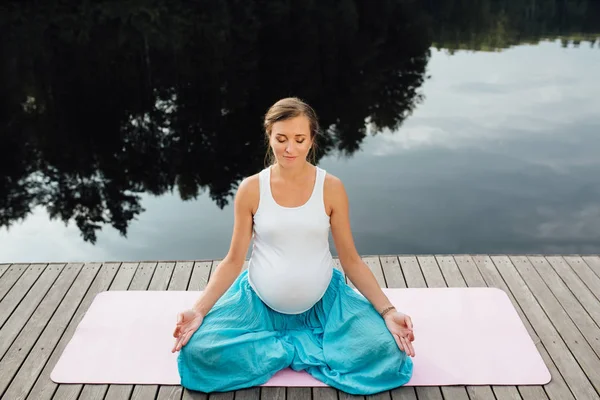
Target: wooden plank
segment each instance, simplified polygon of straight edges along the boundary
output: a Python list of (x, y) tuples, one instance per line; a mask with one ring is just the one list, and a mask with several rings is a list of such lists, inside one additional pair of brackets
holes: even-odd
[[(19, 308), (13, 316), (24, 317), (16, 322), (19, 326), (18, 332), (14, 332), (16, 339), (12, 335), (5, 335), (8, 331), (2, 330), (0, 338), (0, 344), (4, 356), (0, 362), (0, 395), (5, 391), (29, 352), (46, 326), (81, 269), (82, 264), (70, 264), (66, 267), (58, 266), (51, 266), (47, 268), (38, 283), (44, 280), (45, 275), (51, 275), (53, 270), (62, 270), (59, 277), (53, 284), (48, 293), (33, 313)], [(29, 300), (27, 296), (22, 304), (26, 304)], [(5, 328), (12, 323), (10, 319)], [(45, 293), (41, 288), (40, 292)]]
[[(406, 283), (397, 256), (385, 256), (380, 258), (381, 263), (386, 283), (388, 288), (407, 288)], [(396, 388), (390, 391), (392, 400), (416, 400), (416, 392), (414, 387), (408, 386)]]
[(173, 276), (170, 282), (167, 290), (172, 291), (186, 291), (192, 275), (194, 264), (193, 262), (189, 262), (177, 262), (174, 269)]
[(600, 277), (600, 256), (583, 256), (582, 258), (589, 268), (593, 270), (596, 275), (596, 276)]
[(3, 274), (7, 271), (10, 266), (10, 264), (0, 264), (0, 278), (2, 278)]
[(17, 307), (21, 301), (28, 293), (45, 268), (45, 265), (39, 264), (28, 266), (25, 271), (11, 288), (2, 301), (0, 301), (0, 328), (2, 327), (12, 313)]
[(467, 287), (467, 283), (460, 270), (457, 264), (452, 256), (436, 256), (435, 258), (437, 262), (440, 269), (442, 275), (446, 283), (447, 287)]
[[(454, 261), (455, 261), (468, 287), (488, 287), (484, 279), (471, 257), (464, 255), (459, 255), (454, 257)], [(491, 388), (496, 397), (497, 400), (521, 400), (522, 398), (516, 386), (493, 385)], [(477, 398), (476, 394), (468, 387), (467, 389), (472, 399), (473, 398)], [(547, 397), (544, 392), (542, 396), (543, 389), (538, 398), (539, 399), (546, 399)], [(454, 284), (454, 278), (447, 279), (450, 285)], [(528, 396), (528, 398), (534, 398), (536, 397)]]
[[(435, 258), (447, 287), (467, 287), (467, 284), (457, 264), (452, 256), (437, 256)], [(496, 400), (493, 392), (491, 386), (466, 385), (465, 388), (469, 398), (473, 399), (492, 400)], [(445, 398), (455, 396), (458, 398), (463, 396), (462, 392), (460, 392), (457, 397), (454, 393), (445, 393), (443, 387), (442, 390)], [(542, 390), (543, 397), (537, 397), (540, 398), (547, 398)]]
[(231, 392), (220, 392), (210, 393), (208, 397), (209, 399), (210, 400), (234, 400), (235, 392), (233, 391), (229, 391)]
[[(415, 256), (402, 256), (398, 257), (406, 283), (408, 288), (426, 288), (427, 284), (425, 280), (423, 272), (419, 264), (418, 258)], [(416, 387), (416, 393), (419, 400), (426, 399), (439, 400), (443, 399), (442, 393), (439, 387)], [(418, 327), (415, 327), (415, 332), (417, 332)]]
[[(147, 290), (167, 290), (173, 274), (175, 263), (166, 263), (162, 262), (157, 264), (153, 277)], [(135, 385), (131, 398), (132, 400), (155, 399), (158, 389), (158, 385)]]
[[(583, 304), (587, 312), (595, 319), (597, 324), (600, 320), (600, 305), (594, 296), (567, 263), (560, 257), (553, 257), (533, 256), (528, 259), (536, 270), (553, 289), (556, 294), (557, 287), (562, 287), (562, 290), (571, 290), (576, 298)], [(546, 388), (548, 392), (558, 383), (563, 387), (566, 385), (553, 363), (550, 366), (551, 373), (553, 380)], [(564, 288), (563, 280), (570, 289)], [(547, 354), (542, 353), (542, 357), (547, 357)], [(549, 362), (544, 358), (548, 366)], [(582, 264), (581, 268), (586, 268)], [(578, 267), (576, 264), (571, 266)]]
[(596, 399), (600, 398), (576, 360), (571, 353), (554, 326), (523, 279), (519, 275), (515, 268), (507, 257), (496, 256), (492, 258), (488, 256), (475, 256), (474, 259), (483, 276), (491, 287), (499, 287), (512, 294), (517, 303), (524, 313), (555, 363), (572, 393), (570, 397), (567, 391), (561, 392), (562, 397), (554, 397), (554, 393), (562, 388), (556, 386), (554, 379), (544, 387), (550, 398), (572, 398), (573, 394), (577, 398), (583, 398)]
[[(170, 282), (167, 290), (183, 291), (187, 290), (192, 273), (193, 266), (193, 262), (178, 262), (175, 266), (172, 278)], [(165, 386), (159, 386), (157, 400), (178, 400), (182, 398), (183, 390), (182, 386), (167, 385)], [(176, 321), (176, 315), (174, 315), (172, 320)], [(175, 322), (172, 326), (175, 327)]]
[(153, 277), (157, 267), (158, 263), (156, 262), (141, 262), (137, 268), (134, 276), (128, 290), (136, 291), (139, 290), (147, 290)]
[[(354, 400), (365, 399), (365, 396), (353, 395), (342, 391), (338, 391), (339, 400)], [(289, 398), (289, 389), (288, 391), (288, 400)], [(309, 398), (311, 397), (306, 397)]]
[(190, 391), (184, 388), (183, 391), (183, 395), (182, 399), (185, 400), (206, 400), (207, 398), (207, 394), (202, 392)]
[(203, 290), (208, 282), (212, 265), (212, 262), (195, 262), (192, 274), (189, 285), (187, 290), (192, 291), (199, 291)]
[[(593, 295), (590, 291), (576, 275), (566, 261), (561, 257), (547, 257), (539, 256), (537, 257), (529, 257), (529, 262), (543, 279), (546, 284), (568, 314), (593, 349), (597, 356), (600, 356), (600, 329), (598, 325), (600, 322), (600, 303)], [(574, 267), (580, 267), (587, 268), (582, 265), (578, 266)], [(567, 280), (571, 285), (566, 284)]]
[(189, 291), (202, 291), (205, 289), (213, 270), (213, 262), (195, 262), (194, 265), (191, 278), (187, 289)]
[[(593, 386), (599, 391), (600, 389), (600, 360), (584, 337), (566, 311), (547, 286), (542, 278), (536, 272), (526, 256), (511, 256), (510, 260), (516, 269), (521, 275), (542, 308), (548, 316), (583, 369)], [(574, 304), (569, 303), (563, 305), (574, 312)], [(583, 321), (580, 321), (578, 317), (576, 321), (581, 325)]]
[(380, 259), (384, 276), (386, 283), (386, 288), (406, 288), (406, 282), (397, 256), (384, 256), (379, 258)]
[[(589, 289), (595, 296), (598, 302), (600, 299), (600, 276), (595, 274), (596, 273), (592, 267), (596, 265), (593, 261), (585, 262), (581, 257), (565, 256), (564, 259), (568, 263)], [(548, 257), (549, 262), (557, 262), (561, 257)]]
[(162, 262), (157, 265), (153, 276), (149, 286), (147, 290), (165, 290), (167, 289), (173, 273), (175, 263), (166, 263)]
[(83, 314), (83, 308), (87, 307), (95, 295), (103, 286), (108, 284), (114, 275), (109, 269), (101, 269), (100, 264), (85, 264), (82, 268), (76, 279), (42, 333), (31, 350), (4, 394), (5, 398), (18, 399), (23, 399), (27, 397), (31, 399), (41, 400), (50, 399), (57, 385), (49, 379), (50, 373)]
[[(572, 292), (599, 327), (600, 325), (600, 301), (594, 295), (589, 286), (589, 280), (588, 285), (573, 271), (578, 268), (587, 268), (587, 266), (581, 258), (569, 257), (565, 260), (560, 257), (546, 257), (548, 262)], [(600, 342), (600, 338), (596, 337), (595, 340)], [(535, 267), (538, 263), (532, 262)]]
[(8, 269), (0, 278), (0, 301), (2, 301), (6, 295), (21, 276), (28, 268), (28, 264), (12, 264)]
[[(338, 392), (335, 388), (329, 387), (316, 387), (314, 388), (313, 389), (313, 400), (338, 400)], [(237, 396), (236, 399), (237, 400)]]
[(447, 286), (436, 260), (434, 255), (423, 255), (421, 256), (417, 256), (417, 260), (425, 280), (427, 287), (434, 288), (439, 288)]
[[(138, 265), (136, 269), (135, 274), (129, 287), (128, 290), (134, 291), (147, 289), (149, 285), (157, 264), (156, 262), (145, 262)], [(105, 400), (125, 400), (129, 399), (133, 391), (134, 385), (118, 384), (110, 385), (105, 396)]]
[[(12, 314), (7, 319), (5, 324), (0, 330), (0, 359), (1, 359), (21, 330), (25, 325), (54, 283), (57, 278), (61, 273), (65, 265), (62, 264), (48, 266), (44, 269), (39, 279), (36, 281)], [(3, 313), (0, 310), (0, 315)]]
[(427, 286), (426, 282), (417, 260), (416, 256), (400, 256), (398, 257), (401, 267), (408, 288), (426, 288)]
[(254, 388), (250, 388), (241, 390), (235, 392), (235, 400), (260, 400), (260, 387), (252, 387)]
[(471, 256), (465, 255), (456, 255), (454, 259), (468, 287), (488, 287), (487, 283), (481, 274)]
[[(261, 400), (286, 400), (286, 387), (261, 387)], [(185, 397), (184, 400), (188, 400)], [(337, 400), (337, 393), (336, 398)]]
[(432, 288), (442, 288), (447, 287), (446, 282), (440, 270), (435, 257), (436, 256), (429, 255), (425, 256), (418, 256), (417, 260), (421, 268), (427, 287)]
[(301, 387), (288, 387), (287, 390), (287, 400), (302, 400), (311, 399), (311, 388)]

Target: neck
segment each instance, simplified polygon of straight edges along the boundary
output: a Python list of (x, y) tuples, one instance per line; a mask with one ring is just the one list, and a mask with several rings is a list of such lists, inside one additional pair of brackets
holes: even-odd
[(273, 171), (284, 180), (288, 180), (293, 181), (303, 177), (308, 169), (310, 168), (310, 163), (306, 161), (294, 167), (283, 167), (278, 163), (273, 164)]

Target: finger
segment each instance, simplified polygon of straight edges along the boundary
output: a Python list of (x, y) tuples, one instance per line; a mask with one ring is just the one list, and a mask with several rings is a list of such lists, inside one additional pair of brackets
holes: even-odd
[(186, 324), (178, 322), (175, 329), (175, 332), (177, 336), (180, 336), (186, 328)]
[(181, 347), (182, 337), (179, 337), (175, 344), (174, 349), (173, 348), (174, 352), (175, 352), (180, 350), (182, 346)]
[(406, 317), (407, 327), (412, 330), (413, 329), (413, 325), (411, 317), (407, 315)]
[(393, 334), (394, 339), (396, 342), (396, 343), (401, 351), (404, 351), (404, 348), (402, 344), (401, 340), (399, 336), (395, 334)]
[(177, 343), (176, 347), (176, 351), (179, 351), (184, 345), (184, 341), (187, 334), (187, 332), (183, 332), (180, 337)]
[(181, 334), (175, 341), (173, 349), (173, 353), (174, 352), (179, 350), (179, 348), (182, 338)]
[(185, 329), (182, 329), (177, 343), (176, 350), (179, 351), (185, 344), (185, 339), (189, 332), (189, 328)]
[(182, 326), (181, 327), (182, 323), (183, 317), (181, 313), (180, 312), (177, 316), (176, 326), (174, 330), (173, 335), (174, 337), (178, 337)]
[(186, 345), (189, 341), (190, 339), (193, 335), (195, 331), (193, 330), (191, 330), (185, 335), (183, 340), (182, 347)]
[(177, 342), (175, 349), (177, 351), (181, 350), (181, 349), (184, 345), (185, 333), (182, 333), (182, 334)]
[(414, 349), (412, 345), (408, 340), (407, 338), (403, 338), (405, 345), (405, 346), (407, 350), (407, 354), (414, 357)]
[(408, 347), (406, 343), (406, 339), (404, 337), (400, 336), (400, 342), (402, 343), (403, 349), (404, 352), (409, 355), (409, 351)]

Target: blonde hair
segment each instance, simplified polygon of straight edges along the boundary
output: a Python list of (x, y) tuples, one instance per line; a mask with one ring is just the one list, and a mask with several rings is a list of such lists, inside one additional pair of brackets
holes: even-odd
[(316, 155), (315, 155), (317, 144), (316, 139), (320, 132), (320, 128), (317, 115), (313, 108), (309, 105), (296, 97), (287, 97), (279, 100), (271, 106), (265, 115), (264, 120), (264, 125), (267, 147), (267, 152), (265, 156), (265, 166), (274, 164), (276, 160), (269, 143), (273, 125), (277, 122), (297, 117), (302, 115), (309, 119), (310, 135), (312, 141), (312, 145), (308, 155), (313, 164), (316, 164)]

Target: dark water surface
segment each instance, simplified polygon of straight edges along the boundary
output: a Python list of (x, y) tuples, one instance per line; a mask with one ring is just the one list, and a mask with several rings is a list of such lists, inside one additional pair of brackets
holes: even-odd
[(239, 180), (262, 169), (265, 149), (260, 117), (275, 100), (290, 95), (302, 97), (316, 108), (326, 132), (320, 143), (319, 165), (343, 180), (350, 198), (352, 227), (360, 254), (442, 253), (600, 253), (600, 2), (585, 0), (424, 1), (323, 1), (308, 5), (279, 1), (224, 1), (190, 7), (186, 1), (155, 1), (145, 2), (96, 2), (75, 6), (5, 2), (0, 11), (0, 74), (0, 262), (194, 259), (222, 258), (228, 249), (233, 221), (231, 201)]

